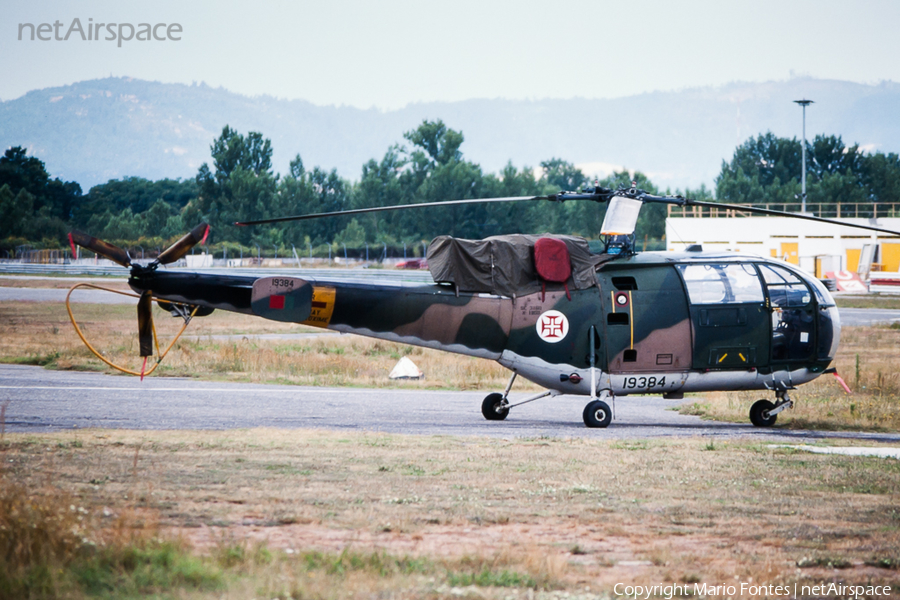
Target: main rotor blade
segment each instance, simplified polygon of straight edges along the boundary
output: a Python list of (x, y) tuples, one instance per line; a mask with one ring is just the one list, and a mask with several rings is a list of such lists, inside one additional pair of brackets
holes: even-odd
[(551, 196), (520, 196), (516, 197), (505, 197), (482, 199), (470, 199), (443, 201), (436, 202), (386, 206), (355, 209), (340, 211), (283, 217), (240, 222), (235, 222), (236, 226), (244, 226), (273, 223), (314, 219), (329, 217), (353, 215), (416, 208), (473, 204), (488, 203), (545, 200), (550, 200)]
[(109, 243), (74, 229), (68, 236), (71, 244), (76, 244), (82, 247), (106, 258), (122, 266), (127, 268), (131, 266), (131, 260), (127, 251)]
[(160, 264), (166, 265), (175, 262), (181, 258), (198, 243), (203, 243), (208, 235), (209, 231), (209, 225), (205, 223), (201, 223), (191, 231), (176, 242), (160, 254), (156, 261)]
[(766, 209), (729, 204), (691, 200), (687, 200), (683, 205), (694, 206), (702, 206), (733, 209), (747, 212), (777, 216), (782, 216), (807, 220), (855, 228), (863, 229), (900, 236), (900, 232), (868, 225), (854, 224), (836, 220), (800, 214), (791, 213)]
[(153, 337), (152, 314), (152, 295), (149, 290), (145, 290), (141, 295), (137, 307), (138, 326), (140, 355), (142, 357), (153, 356)]

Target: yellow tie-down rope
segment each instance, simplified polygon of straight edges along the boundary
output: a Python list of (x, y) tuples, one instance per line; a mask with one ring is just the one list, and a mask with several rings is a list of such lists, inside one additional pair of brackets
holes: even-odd
[(185, 319), (185, 323), (164, 351), (160, 350), (158, 337), (155, 326), (155, 322), (151, 319), (152, 330), (158, 356), (155, 364), (147, 371), (134, 371), (113, 363), (97, 351), (86, 338), (76, 321), (71, 308), (70, 301), (71, 294), (77, 289), (83, 287), (91, 288), (136, 298), (140, 298), (139, 295), (129, 292), (125, 292), (87, 283), (78, 283), (69, 290), (66, 299), (66, 307), (71, 321), (80, 339), (94, 355), (110, 367), (127, 374), (143, 377), (153, 373), (183, 333), (200, 306), (195, 306), (190, 315)]

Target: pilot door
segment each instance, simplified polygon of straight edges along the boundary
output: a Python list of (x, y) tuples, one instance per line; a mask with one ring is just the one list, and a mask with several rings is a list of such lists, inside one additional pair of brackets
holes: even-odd
[(606, 348), (604, 369), (611, 373), (631, 373), (685, 370), (691, 366), (691, 329), (687, 302), (682, 284), (674, 268), (667, 266), (632, 267), (625, 269), (604, 269), (599, 275), (601, 283)]
[(808, 287), (796, 275), (785, 269), (776, 265), (759, 264), (759, 268), (765, 282), (771, 314), (770, 322), (771, 328), (771, 357), (773, 362), (788, 361), (806, 361), (811, 359), (815, 343), (815, 308), (812, 304), (812, 296)]
[(737, 263), (705, 264), (696, 263), (677, 265), (688, 293), (694, 338), (693, 355), (693, 369), (717, 369), (752, 368), (768, 364), (769, 340), (769, 312), (766, 308), (764, 293), (759, 276), (754, 265)]

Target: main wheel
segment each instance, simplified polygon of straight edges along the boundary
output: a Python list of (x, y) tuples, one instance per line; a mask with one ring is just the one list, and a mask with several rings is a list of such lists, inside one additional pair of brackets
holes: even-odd
[(499, 393), (491, 393), (483, 400), (482, 407), (482, 415), (488, 420), (503, 420), (509, 415), (509, 409), (505, 407), (503, 395)]
[(777, 415), (768, 415), (768, 412), (776, 407), (772, 402), (762, 399), (754, 403), (749, 412), (750, 420), (754, 426), (761, 427), (770, 427), (774, 425), (777, 419)]
[(599, 400), (594, 400), (587, 404), (583, 412), (583, 419), (586, 426), (590, 428), (605, 428), (611, 423), (612, 413), (607, 403)]

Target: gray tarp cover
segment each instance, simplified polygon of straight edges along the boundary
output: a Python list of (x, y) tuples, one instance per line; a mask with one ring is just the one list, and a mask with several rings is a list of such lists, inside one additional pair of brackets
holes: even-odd
[(609, 257), (591, 254), (586, 239), (572, 236), (543, 234), (539, 235), (515, 234), (489, 237), (481, 240), (470, 240), (441, 236), (434, 239), (427, 250), (427, 262), (433, 279), (437, 282), (447, 282), (455, 284), (461, 291), (491, 293), (515, 298), (540, 291), (543, 285), (535, 270), (534, 255), (534, 244), (539, 238), (548, 237), (562, 240), (568, 248), (572, 269), (572, 275), (567, 282), (570, 289), (585, 289), (596, 285), (595, 268)]

